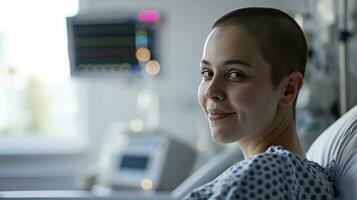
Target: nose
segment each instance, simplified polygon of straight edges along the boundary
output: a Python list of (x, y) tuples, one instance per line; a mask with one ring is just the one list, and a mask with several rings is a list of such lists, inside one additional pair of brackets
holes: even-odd
[(205, 96), (206, 98), (211, 100), (216, 103), (224, 100), (226, 95), (225, 94), (222, 84), (217, 80), (213, 79), (210, 83), (208, 87), (206, 88), (205, 92)]

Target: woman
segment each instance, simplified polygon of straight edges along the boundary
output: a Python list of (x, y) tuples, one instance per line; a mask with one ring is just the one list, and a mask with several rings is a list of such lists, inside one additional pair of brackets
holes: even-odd
[(208, 119), (213, 139), (220, 143), (239, 143), (244, 155), (245, 159), (235, 164), (214, 180), (196, 189), (187, 195), (185, 199), (335, 199), (338, 194), (328, 176), (327, 171), (317, 164), (307, 160), (298, 138), (295, 123), (295, 105), (298, 94), (303, 84), (307, 55), (307, 45), (303, 32), (297, 23), (288, 15), (280, 10), (269, 8), (244, 8), (230, 12), (215, 22), (204, 46), (203, 56), (201, 62), (201, 71), (203, 78), (198, 91), (199, 102)]

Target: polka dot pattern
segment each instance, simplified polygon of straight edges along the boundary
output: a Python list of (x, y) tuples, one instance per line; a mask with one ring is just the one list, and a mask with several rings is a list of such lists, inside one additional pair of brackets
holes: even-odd
[(228, 169), (214, 180), (194, 190), (183, 199), (188, 200), (203, 200), (210, 199), (219, 200), (217, 199), (242, 200), (246, 199), (253, 200), (265, 200), (270, 199), (275, 200), (326, 199), (330, 200), (335, 199), (340, 199), (336, 190), (325, 171), (320, 165), (304, 158), (299, 157), (279, 146), (272, 146), (264, 153), (253, 156), (237, 163)]

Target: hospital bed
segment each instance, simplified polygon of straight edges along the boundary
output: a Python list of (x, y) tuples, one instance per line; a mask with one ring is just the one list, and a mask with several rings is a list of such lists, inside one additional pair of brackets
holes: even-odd
[[(348, 200), (357, 199), (357, 106), (355, 106), (321, 134), (314, 142), (307, 153), (307, 158), (320, 164), (325, 166), (332, 161), (335, 160), (337, 166), (335, 171), (332, 176), (335, 183), (341, 194), (343, 200)], [(238, 149), (231, 149), (221, 154), (216, 158), (212, 159), (198, 170), (172, 192), (170, 193), (149, 193), (127, 192), (120, 192), (114, 193), (109, 196), (96, 196), (88, 192), (82, 191), (32, 191), (0, 192), (0, 198), (16, 200), (29, 199), (48, 199), (55, 200), (74, 199), (81, 200), (88, 199), (109, 200), (113, 199), (120, 200), (132, 200), (136, 199), (147, 200), (161, 200), (180, 199), (192, 189), (212, 179), (234, 163), (240, 156)]]
[(308, 159), (316, 162), (323, 166), (325, 166), (333, 160), (336, 160), (336, 170), (333, 174), (333, 178), (342, 196), (342, 200), (353, 200), (357, 199), (357, 105), (335, 122), (318, 137), (311, 146), (306, 155)]

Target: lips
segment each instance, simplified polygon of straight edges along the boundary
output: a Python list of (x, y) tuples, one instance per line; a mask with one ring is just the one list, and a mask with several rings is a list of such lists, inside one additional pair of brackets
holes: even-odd
[(215, 109), (213, 110), (208, 110), (208, 118), (212, 121), (216, 121), (224, 119), (229, 117), (235, 113), (231, 112), (227, 112)]

